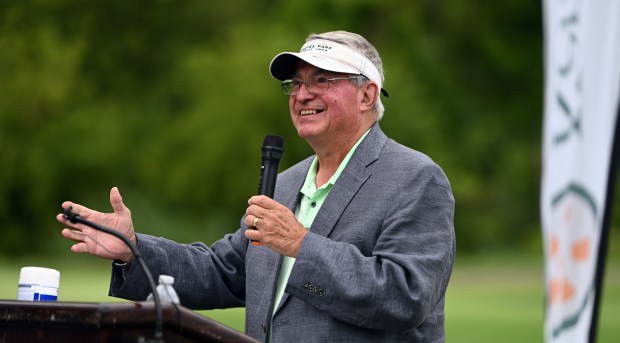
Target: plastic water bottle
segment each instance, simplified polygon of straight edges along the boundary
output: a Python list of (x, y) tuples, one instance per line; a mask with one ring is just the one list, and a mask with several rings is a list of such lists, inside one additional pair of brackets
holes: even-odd
[[(167, 275), (159, 275), (159, 283), (156, 289), (160, 299), (163, 302), (171, 302), (175, 304), (180, 304), (179, 298), (173, 286), (174, 282), (174, 277)], [(153, 301), (153, 297), (151, 292), (146, 300), (149, 301)]]

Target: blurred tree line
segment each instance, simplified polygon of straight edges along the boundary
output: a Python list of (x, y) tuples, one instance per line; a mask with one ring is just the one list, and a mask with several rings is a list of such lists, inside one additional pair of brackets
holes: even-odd
[(265, 134), (283, 134), (286, 145), (281, 171), (312, 153), (304, 141), (298, 138), (290, 123), (287, 100), (268, 71), (268, 64), (278, 51), (298, 51), (308, 33), (342, 29), (357, 32), (369, 39), (382, 54), (386, 72), (386, 114), (380, 125), (393, 139), (428, 154), (443, 167), (451, 182), (457, 203), (456, 220), (458, 248), (461, 252), (526, 247), (536, 243), (540, 237), (538, 206), (542, 112), (542, 15), (539, 1), (472, 2), (336, 0), (298, 1), (266, 0), (210, 1), (158, 1), (0, 0), (0, 221), (2, 254), (70, 253), (55, 218), (63, 201), (70, 200), (101, 210), (111, 210), (107, 197), (112, 186), (118, 186), (133, 215), (137, 231), (163, 236), (183, 242), (201, 241), (210, 242), (237, 228), (248, 198), (256, 192), (260, 163), (260, 147)]

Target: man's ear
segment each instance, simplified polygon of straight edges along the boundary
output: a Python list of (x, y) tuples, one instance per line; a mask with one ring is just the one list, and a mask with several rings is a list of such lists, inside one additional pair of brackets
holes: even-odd
[(379, 94), (379, 88), (377, 84), (373, 82), (368, 82), (362, 87), (363, 92), (361, 101), (360, 106), (360, 111), (365, 112), (373, 109), (376, 101)]

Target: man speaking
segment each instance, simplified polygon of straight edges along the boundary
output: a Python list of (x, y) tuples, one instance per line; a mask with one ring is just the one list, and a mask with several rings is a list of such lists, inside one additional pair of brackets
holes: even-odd
[[(155, 277), (161, 274), (172, 275), (182, 304), (195, 310), (246, 306), (246, 333), (259, 340), (272, 342), (445, 342), (444, 317), (445, 293), (451, 273), (455, 255), (454, 200), (449, 182), (441, 169), (426, 155), (396, 143), (383, 133), (378, 123), (384, 112), (380, 95), (385, 94), (382, 62), (376, 49), (362, 36), (344, 30), (309, 36), (298, 53), (286, 52), (276, 55), (270, 66), (271, 75), (280, 80), (283, 92), (288, 97), (291, 120), (300, 137), (311, 146), (315, 154), (278, 175), (273, 199), (263, 195), (251, 197), (239, 229), (209, 246), (202, 243), (185, 244), (134, 232), (130, 211), (124, 204), (117, 188), (111, 190), (110, 199), (114, 212), (105, 214), (70, 202), (62, 203), (63, 208), (70, 206), (79, 216), (122, 232), (135, 243)], [(57, 219), (68, 227), (62, 231), (63, 236), (76, 242), (70, 250), (87, 253), (113, 260), (110, 295), (133, 300), (144, 300), (150, 291), (138, 263), (133, 263), (133, 254), (119, 239), (67, 222), (60, 213)]]

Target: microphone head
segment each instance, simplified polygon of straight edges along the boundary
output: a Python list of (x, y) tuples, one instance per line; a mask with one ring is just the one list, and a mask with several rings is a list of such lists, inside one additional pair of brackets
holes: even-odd
[(273, 149), (277, 150), (284, 151), (284, 145), (285, 145), (283, 137), (276, 135), (266, 135), (263, 142), (263, 149)]
[(78, 219), (80, 219), (80, 216), (77, 214), (71, 211), (72, 210), (72, 206), (68, 206), (65, 210), (63, 216), (64, 219), (74, 224), (78, 223)]

